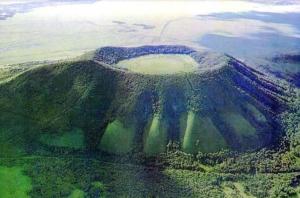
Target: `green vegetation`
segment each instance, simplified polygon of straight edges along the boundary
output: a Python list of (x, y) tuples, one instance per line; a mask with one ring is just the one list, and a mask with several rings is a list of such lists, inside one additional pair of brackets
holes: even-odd
[(254, 196), (249, 193), (246, 193), (245, 190), (244, 186), (240, 183), (236, 182), (235, 181), (234, 185), (237, 190), (241, 196), (243, 198), (254, 198)]
[(149, 155), (155, 155), (165, 151), (166, 146), (167, 142), (167, 133), (166, 128), (162, 119), (160, 115), (154, 115), (148, 131), (148, 133), (146, 133), (144, 147), (144, 152)]
[(0, 168), (0, 197), (7, 198), (27, 198), (31, 197), (28, 194), (32, 189), (31, 179), (27, 176), (23, 174), (23, 169), (20, 167), (6, 167), (1, 165)]
[(238, 182), (228, 182), (223, 185), (223, 189), (225, 194), (225, 197), (230, 198), (234, 197), (245, 198), (255, 198), (254, 196), (249, 193), (246, 193), (244, 188), (242, 184)]
[(84, 133), (79, 129), (75, 129), (75, 130), (68, 132), (63, 132), (62, 135), (58, 136), (57, 134), (42, 134), (40, 140), (43, 144), (46, 144), (50, 146), (60, 147), (64, 147), (76, 149), (81, 149), (85, 148), (84, 139)]
[(105, 131), (100, 143), (99, 148), (105, 151), (111, 152), (117, 154), (127, 153), (131, 151), (133, 143), (134, 133), (134, 129), (132, 126), (126, 127), (118, 120), (114, 121), (108, 125)]
[[(174, 140), (180, 142), (181, 148), (190, 153), (219, 151), (223, 149), (247, 150), (260, 148), (272, 144), (270, 136), (277, 136), (280, 128), (275, 117), (270, 113), (268, 104), (263, 105), (263, 101), (257, 102), (257, 100), (272, 100), (265, 92), (259, 92), (259, 97), (248, 97), (248, 92), (241, 87), (237, 89), (238, 84), (233, 79), (240, 81), (245, 81), (249, 79), (234, 68), (228, 60), (218, 64), (219, 59), (210, 60), (210, 56), (204, 57), (203, 64), (215, 63), (219, 65), (213, 72), (198, 72), (199, 68), (193, 72), (168, 75), (145, 75), (113, 69), (89, 59), (93, 56), (89, 56), (76, 60), (35, 67), (19, 74), (10, 80), (0, 84), (0, 137), (3, 149), (2, 156), (16, 153), (33, 152), (40, 150), (41, 146), (50, 149), (59, 149), (63, 148), (79, 150), (104, 151), (117, 154), (135, 152), (143, 150), (146, 154), (153, 155), (164, 151), (167, 143)], [(193, 54), (194, 59), (187, 55), (153, 55), (155, 60), (163, 57), (170, 59), (175, 56), (175, 62), (188, 58), (197, 60), (197, 56)]]
[(257, 120), (261, 122), (265, 122), (267, 121), (265, 116), (254, 106), (248, 103), (247, 105), (246, 105), (249, 110), (256, 119)]
[(233, 128), (235, 133), (239, 136), (241, 137), (244, 136), (254, 136), (255, 138), (256, 133), (256, 129), (241, 115), (236, 112), (224, 112), (226, 113), (222, 114), (223, 119)]
[[(24, 148), (22, 148), (24, 140), (22, 140), (22, 139), (12, 135), (14, 131), (14, 130), (18, 130), (17, 126), (16, 128), (5, 129), (1, 129), (0, 132), (0, 143), (1, 141), (0, 148), (0, 156), (3, 156), (7, 157), (12, 156), (21, 155), (25, 153)], [(1, 121), (1, 117), (0, 119)]]
[(234, 191), (235, 190), (227, 186), (224, 186), (223, 189), (224, 194), (225, 192), (225, 197), (227, 198), (238, 197), (239, 195)]
[(107, 188), (103, 183), (99, 181), (94, 181), (96, 182), (92, 182), (91, 187), (89, 191), (89, 193), (91, 196), (92, 197), (106, 197), (107, 192)]
[(68, 198), (84, 198), (85, 196), (85, 192), (81, 190), (77, 189), (75, 189)]
[(127, 60), (120, 61), (116, 66), (121, 68), (125, 68), (131, 71), (144, 74), (167, 74), (186, 73), (196, 71), (198, 65), (196, 61), (188, 55), (173, 55), (175, 54), (169, 55), (165, 54), (163, 55), (151, 55), (141, 56), (136, 58), (132, 58)]
[[(58, 197), (206, 197), (258, 198), (293, 197), (298, 196), (300, 183), (299, 173), (300, 167), (300, 105), (299, 94), (296, 89), (280, 84), (287, 93), (282, 95), (282, 100), (288, 103), (284, 113), (278, 116), (272, 106), (277, 104), (266, 94), (260, 91), (257, 97), (244, 87), (238, 87), (236, 80), (253, 88), (260, 83), (246, 84), (249, 79), (231, 66), (202, 76), (195, 73), (172, 75), (144, 75), (111, 69), (89, 60), (47, 65), (31, 69), (0, 84), (0, 187), (8, 184), (8, 188), (0, 188), (0, 197), (43, 197), (47, 198)], [(267, 141), (279, 138), (279, 142)], [(277, 126), (277, 120), (283, 123)], [(282, 131), (275, 129), (282, 127)]]
[[(154, 166), (144, 166), (131, 164), (109, 163), (100, 160), (75, 157), (70, 156), (68, 157), (41, 157), (1, 159), (1, 163), (4, 167), (10, 164), (17, 164), (24, 167), (24, 173), (31, 177), (32, 188), (28, 196), (35, 198), (42, 197), (46, 198), (55, 197), (91, 197), (149, 197), (153, 196), (166, 197), (224, 197), (229, 191), (237, 196), (230, 196), (233, 198), (249, 198), (252, 196), (260, 198), (269, 197), (288, 197), (296, 195), (298, 189), (290, 185), (297, 177), (297, 173), (284, 173), (270, 174), (262, 173), (252, 174), (244, 173), (234, 174), (217, 172), (219, 171), (208, 172), (170, 168), (159, 169)], [(0, 180), (5, 181), (6, 177)], [(22, 178), (19, 174), (17, 178)], [(226, 186), (227, 191), (223, 191)]]
[(197, 153), (198, 151), (207, 152), (214, 152), (218, 151), (227, 147), (226, 143), (224, 139), (215, 127), (210, 118), (204, 117), (202, 118), (198, 116), (194, 113), (193, 112), (189, 112), (187, 117), (185, 133), (182, 146), (183, 150), (184, 151), (188, 153)]

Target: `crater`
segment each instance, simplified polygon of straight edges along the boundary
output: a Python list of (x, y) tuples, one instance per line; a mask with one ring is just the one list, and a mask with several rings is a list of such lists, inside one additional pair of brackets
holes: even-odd
[[(88, 149), (92, 151), (102, 151), (115, 154), (130, 154), (136, 152), (141, 152), (146, 155), (156, 155), (166, 150), (168, 142), (178, 142), (181, 150), (190, 153), (207, 152), (215, 152), (225, 149), (241, 151), (253, 150), (276, 145), (283, 132), (276, 116), (280, 114), (285, 108), (283, 87), (271, 81), (263, 74), (231, 56), (209, 51), (201, 51), (185, 46), (163, 46), (119, 47), (104, 47), (97, 50), (86, 59), (47, 65), (25, 72), (0, 87), (0, 105), (3, 109), (0, 113), (0, 131), (8, 131), (7, 140), (12, 136), (19, 137), (8, 145), (24, 145), (24, 149), (31, 147), (32, 143), (49, 147), (68, 149)], [(33, 138), (29, 142), (24, 141), (29, 136)], [(27, 123), (32, 123), (29, 128)]]
[(93, 58), (94, 61), (100, 64), (105, 64), (110, 67), (128, 71), (133, 73), (137, 73), (155, 75), (175, 74), (174, 75), (185, 73), (207, 73), (228, 66), (229, 57), (215, 52), (196, 50), (187, 46), (175, 45), (162, 45), (156, 46), (148, 45), (150, 46), (132, 47), (103, 47), (95, 51)]

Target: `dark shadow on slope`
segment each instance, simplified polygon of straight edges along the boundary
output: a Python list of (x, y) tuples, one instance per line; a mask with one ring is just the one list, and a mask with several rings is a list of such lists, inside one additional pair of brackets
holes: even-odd
[(168, 140), (176, 141), (180, 142), (180, 117), (184, 111), (185, 113), (186, 111), (186, 100), (184, 94), (184, 92), (180, 90), (180, 88), (173, 86), (175, 87), (170, 87), (166, 89), (164, 97), (166, 101), (164, 101), (164, 114), (166, 121), (167, 119), (168, 127)]
[(134, 111), (131, 116), (135, 117), (136, 123), (137, 121), (136, 129), (136, 133), (134, 138), (135, 148), (138, 151), (143, 151), (143, 139), (144, 133), (146, 130), (147, 125), (149, 121), (153, 115), (154, 111), (154, 104), (156, 104), (158, 100), (158, 95), (153, 91), (147, 90), (149, 91), (145, 91), (139, 96), (135, 105)]

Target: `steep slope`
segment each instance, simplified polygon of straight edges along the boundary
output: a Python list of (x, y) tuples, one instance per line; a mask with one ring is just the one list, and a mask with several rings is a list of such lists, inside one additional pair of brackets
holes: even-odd
[[(281, 88), (265, 78), (263, 74), (248, 67), (232, 57), (209, 52), (200, 52), (184, 46), (144, 46), (135, 48), (120, 48), (108, 47), (97, 50), (92, 60), (75, 61), (42, 66), (23, 73), (12, 80), (0, 85), (0, 129), (1, 155), (10, 153), (39, 150), (41, 145), (51, 148), (58, 148), (99, 150), (119, 154), (133, 152), (144, 152), (149, 155), (154, 155), (165, 150), (168, 141), (176, 141), (180, 142), (182, 150), (192, 153), (201, 152), (214, 152), (222, 149), (245, 150), (258, 148), (273, 145), (280, 136), (280, 127), (276, 120), (276, 114), (284, 109), (284, 103)], [(119, 61), (149, 54), (184, 54), (193, 58), (198, 64), (196, 71), (159, 75), (154, 75), (139, 73), (115, 67)]]

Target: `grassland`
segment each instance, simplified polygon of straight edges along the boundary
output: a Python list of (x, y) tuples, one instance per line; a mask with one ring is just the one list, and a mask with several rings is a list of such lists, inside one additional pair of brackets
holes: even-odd
[(223, 189), (226, 198), (238, 197), (243, 198), (255, 198), (255, 196), (251, 195), (248, 191), (248, 193), (245, 192), (245, 188), (244, 187), (241, 183), (237, 182), (230, 182), (226, 184), (225, 183)]
[(67, 197), (69, 198), (84, 198), (85, 196), (85, 192), (81, 190), (77, 189), (73, 190), (71, 194), (69, 194), (71, 195)]
[(127, 127), (124, 126), (119, 120), (115, 120), (107, 126), (100, 143), (99, 148), (105, 151), (117, 154), (122, 154), (130, 152), (132, 148), (134, 135), (134, 130), (133, 126)]
[(249, 110), (256, 119), (257, 120), (261, 122), (265, 122), (267, 121), (265, 116), (254, 106), (248, 103), (247, 105), (246, 105)]
[(167, 132), (165, 124), (162, 120), (161, 117), (161, 115), (155, 115), (150, 125), (150, 127), (148, 133), (146, 133), (144, 139), (145, 139), (144, 148), (144, 152), (148, 155), (155, 155), (165, 151), (165, 146), (167, 143)]
[(243, 136), (251, 136), (255, 135), (256, 131), (254, 127), (241, 115), (236, 112), (227, 112), (223, 114), (222, 115), (222, 116), (234, 130), (238, 135)]
[(187, 73), (191, 72), (196, 71), (197, 67), (197, 62), (187, 55), (169, 55), (163, 54), (165, 55), (150, 55), (142, 56), (125, 60), (118, 62), (116, 66), (121, 68), (125, 68), (131, 71), (144, 74), (160, 74), (160, 75), (164, 74)]
[(227, 147), (226, 142), (222, 136), (209, 118), (205, 117), (202, 118), (192, 112), (189, 112), (187, 117), (186, 124), (186, 128), (184, 132), (184, 137), (182, 147), (185, 152), (190, 153), (196, 153), (200, 151), (205, 152), (215, 152), (222, 149), (226, 149)]
[(31, 178), (23, 174), (23, 168), (21, 167), (11, 167), (1, 166), (0, 164), (0, 187), (1, 185), (0, 192), (0, 196), (4, 198), (27, 198), (31, 197), (27, 194), (32, 190)]

